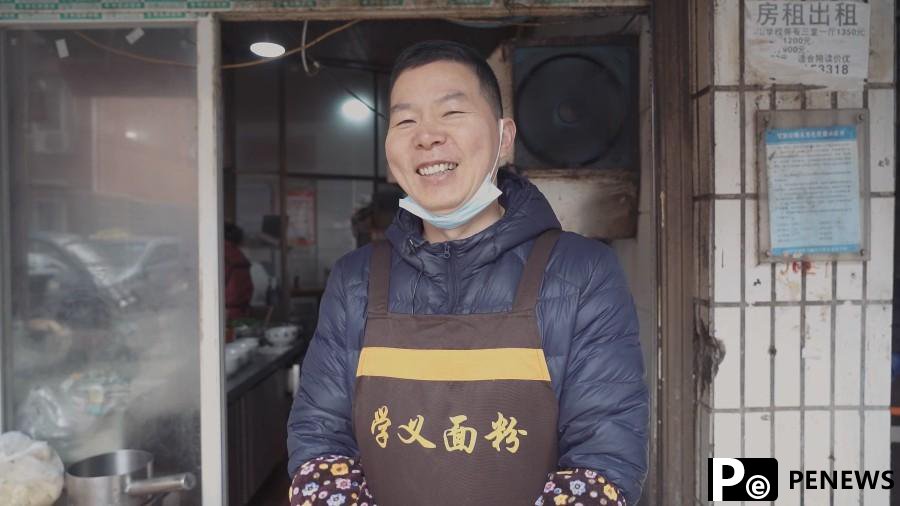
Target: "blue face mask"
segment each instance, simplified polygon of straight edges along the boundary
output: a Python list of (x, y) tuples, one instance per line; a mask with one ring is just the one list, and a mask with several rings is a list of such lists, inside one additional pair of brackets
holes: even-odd
[[(492, 167), (476, 192), (471, 198), (456, 209), (447, 214), (437, 215), (427, 210), (408, 196), (399, 200), (399, 206), (435, 226), (442, 229), (455, 229), (465, 224), (495, 201), (502, 193), (493, 182), (493, 176), (499, 162), (500, 146), (499, 147)], [(499, 123), (500, 138), (502, 146), (502, 135), (503, 127), (502, 119)]]

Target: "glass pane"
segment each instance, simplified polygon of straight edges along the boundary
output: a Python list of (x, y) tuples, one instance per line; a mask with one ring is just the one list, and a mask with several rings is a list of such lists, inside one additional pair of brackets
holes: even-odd
[(254, 295), (251, 305), (255, 307), (278, 305), (278, 287), (282, 285), (281, 264), (281, 229), (279, 181), (277, 176), (248, 175), (238, 174), (236, 185), (236, 223), (244, 233), (244, 239), (241, 248), (250, 262), (258, 262), (265, 270), (267, 275), (271, 277), (268, 282), (270, 286), (264, 286), (254, 279)]
[(318, 74), (312, 77), (307, 76), (302, 69), (293, 67), (286, 72), (287, 152), (287, 164), (289, 172), (346, 175), (375, 176), (375, 161), (378, 157), (376, 146), (375, 115), (367, 106), (373, 106), (374, 73), (351, 69), (329, 68), (320, 70)]
[[(5, 55), (3, 80), (8, 110), (9, 153), (11, 190), (12, 335), (3, 335), (9, 365), (0, 384), (12, 399), (12, 426), (50, 444), (67, 463), (119, 448), (138, 448), (154, 453), (156, 474), (191, 471), (200, 480), (200, 401), (197, 260), (197, 150), (196, 45), (194, 28), (143, 28), (144, 35), (132, 45), (125, 41), (130, 29), (14, 31), (0, 32)], [(157, 64), (109, 52), (104, 46), (170, 62)], [(200, 486), (181, 496), (181, 504), (200, 504)]]

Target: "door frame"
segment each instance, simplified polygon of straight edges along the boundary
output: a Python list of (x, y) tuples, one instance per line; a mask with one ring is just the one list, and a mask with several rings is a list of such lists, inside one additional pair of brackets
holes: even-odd
[(654, 88), (655, 142), (659, 205), (658, 221), (659, 337), (659, 371), (657, 396), (659, 447), (656, 463), (658, 482), (655, 499), (659, 505), (683, 506), (704, 503), (705, 494), (698, 489), (701, 459), (705, 448), (706, 430), (699, 424), (695, 353), (694, 303), (695, 287), (693, 175), (695, 131), (695, 119), (691, 107), (691, 89), (694, 64), (693, 11), (700, 2), (689, 0), (658, 0), (653, 2), (652, 15), (655, 83), (665, 83)]
[[(650, 433), (650, 466), (641, 503), (660, 506), (695, 503), (697, 476), (695, 442), (703, 439), (697, 435), (695, 387), (693, 381), (693, 228), (690, 147), (682, 148), (681, 143), (692, 142), (693, 131), (680, 131), (680, 125), (690, 125), (688, 83), (677, 87), (658, 87), (654, 84), (689, 75), (678, 66), (690, 60), (692, 50), (686, 24), (680, 27), (671, 20), (687, 23), (687, 0), (652, 1), (649, 6), (627, 7), (541, 7), (528, 10), (529, 15), (575, 16), (590, 12), (602, 12), (609, 15), (646, 15), (650, 29), (650, 67), (649, 78), (652, 127), (641, 132), (652, 132), (652, 142), (640, 144), (653, 146), (650, 156), (654, 180), (642, 182), (652, 189), (654, 202), (651, 208), (656, 212), (656, 349), (651, 351), (656, 363), (649, 367), (648, 385), (655, 390)], [(341, 11), (300, 9), (274, 17), (263, 12), (231, 12), (222, 14), (220, 21), (343, 20), (400, 20), (412, 18), (448, 18), (448, 9), (427, 8), (381, 11), (349, 8)], [(509, 16), (509, 10), (487, 7), (466, 9), (465, 16), (485, 19)], [(661, 41), (678, 42), (669, 48)], [(450, 11), (450, 15), (460, 15), (459, 11)]]
[(202, 494), (204, 504), (219, 505), (227, 504), (226, 480), (227, 472), (227, 424), (224, 361), (224, 319), (223, 226), (221, 96), (219, 23), (214, 15), (199, 17), (196, 24), (197, 46), (198, 147), (198, 224), (200, 323), (201, 438)]

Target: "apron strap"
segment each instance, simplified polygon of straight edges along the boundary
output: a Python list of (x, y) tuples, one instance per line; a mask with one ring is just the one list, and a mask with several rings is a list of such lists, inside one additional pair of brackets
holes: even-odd
[(559, 229), (551, 229), (541, 234), (535, 242), (524, 268), (518, 286), (513, 311), (524, 311), (533, 309), (536, 304), (547, 263), (552, 250), (561, 232)]
[(370, 262), (368, 293), (368, 307), (367, 312), (370, 314), (387, 314), (388, 308), (390, 265), (392, 252), (390, 244), (384, 240), (373, 241), (372, 255)]

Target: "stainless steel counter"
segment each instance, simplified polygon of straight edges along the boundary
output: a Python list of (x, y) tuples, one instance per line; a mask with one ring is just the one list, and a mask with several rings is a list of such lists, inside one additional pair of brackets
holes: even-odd
[(261, 353), (258, 349), (250, 362), (242, 367), (226, 380), (227, 402), (232, 402), (277, 371), (291, 367), (294, 363), (298, 363), (305, 352), (308, 341), (307, 337), (301, 336), (296, 343), (278, 354)]

